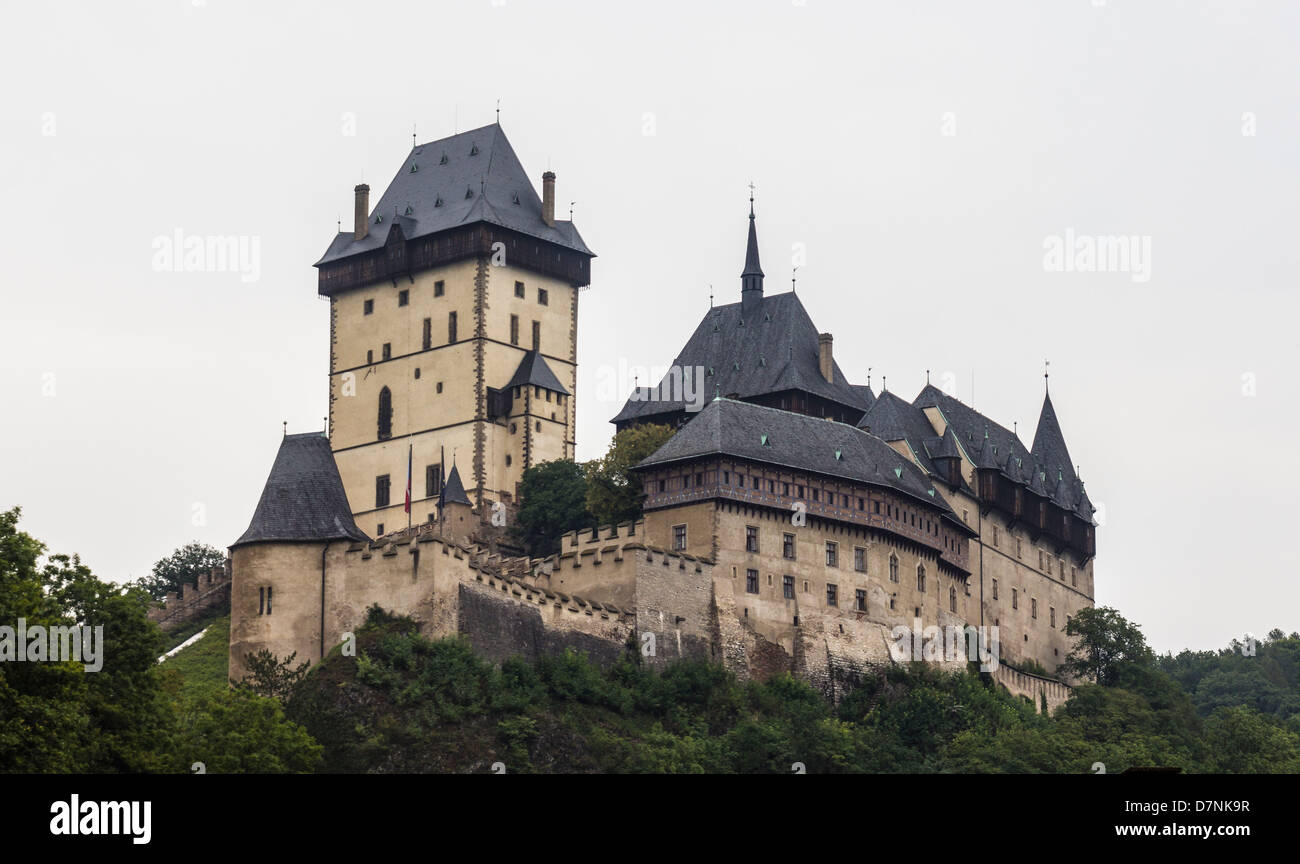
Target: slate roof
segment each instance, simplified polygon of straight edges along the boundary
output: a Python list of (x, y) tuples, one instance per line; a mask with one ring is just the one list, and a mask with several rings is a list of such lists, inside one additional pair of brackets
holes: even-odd
[[(938, 407), (961, 445), (971, 460), (977, 464), (983, 459), (991, 465), (1001, 468), (1012, 451), (1022, 456), (1030, 452), (1016, 434), (931, 384), (927, 384), (912, 403), (917, 408)], [(990, 449), (984, 451), (986, 432)]]
[(553, 372), (539, 352), (532, 350), (527, 350), (506, 388), (509, 389), (518, 386), (534, 385), (565, 395), (570, 395), (568, 391)]
[[(742, 315), (742, 302), (713, 307), (705, 315), (673, 363), (676, 368), (688, 370), (698, 366), (704, 368), (705, 399), (719, 395), (745, 399), (786, 390), (802, 390), (864, 412), (868, 404), (833, 362), (833, 384), (821, 376), (817, 329), (794, 291), (756, 297), (756, 311), (747, 318)], [(612, 423), (684, 410), (687, 406), (680, 393), (660, 382), (658, 394), (648, 387), (637, 388), (641, 398), (629, 398)], [(654, 395), (678, 398), (651, 400)]]
[(571, 222), (556, 219), (553, 228), (542, 220), (542, 202), (499, 124), (493, 124), (413, 147), (369, 215), (370, 227), (367, 237), (355, 242), (353, 230), (339, 232), (316, 266), (384, 246), (391, 223), (396, 220), (408, 240), (478, 222), (499, 226), (595, 257)]
[(857, 424), (861, 428), (888, 442), (904, 440), (918, 457), (922, 466), (927, 472), (936, 473), (930, 456), (931, 446), (937, 450), (941, 440), (923, 412), (886, 389), (879, 395), (874, 403)]
[(890, 488), (939, 510), (958, 524), (962, 524), (922, 470), (880, 438), (847, 424), (731, 399), (716, 398), (680, 429), (663, 446), (636, 466), (640, 469), (715, 454), (725, 455)]
[(473, 506), (465, 490), (456, 465), (454, 463), (443, 490), (443, 503), (461, 503)]
[(1031, 452), (1035, 460), (1047, 472), (1049, 485), (1055, 482), (1059, 474), (1068, 484), (1073, 484), (1076, 478), (1074, 466), (1065, 443), (1062, 431), (1049, 395), (1045, 394)]
[(258, 542), (322, 541), (341, 539), (364, 540), (369, 539), (355, 524), (342, 482), (327, 439), (322, 433), (306, 433), (284, 436), (249, 527), (231, 547)]

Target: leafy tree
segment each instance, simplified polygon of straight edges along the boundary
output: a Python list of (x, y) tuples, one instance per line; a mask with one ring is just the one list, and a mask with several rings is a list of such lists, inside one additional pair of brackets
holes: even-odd
[(555, 460), (534, 465), (524, 472), (520, 484), (521, 501), (513, 531), (516, 541), (524, 545), (531, 556), (540, 557), (559, 551), (560, 536), (569, 531), (592, 528), (595, 523), (586, 506), (587, 486), (583, 467), (568, 460)]
[(238, 682), (230, 682), (240, 688), (261, 696), (283, 700), (291, 694), (294, 688), (306, 673), (311, 663), (305, 662), (295, 667), (292, 665), (296, 655), (295, 651), (281, 661), (268, 649), (262, 649), (247, 656), (244, 661), (249, 672)]
[(225, 553), (209, 545), (191, 542), (175, 550), (171, 555), (156, 562), (150, 575), (138, 580), (139, 586), (143, 588), (156, 600), (161, 600), (170, 592), (181, 592), (181, 585), (194, 583), (197, 577), (224, 563)]
[(1057, 668), (1058, 674), (1081, 681), (1092, 681), (1103, 686), (1117, 686), (1125, 672), (1133, 668), (1149, 665), (1154, 658), (1138, 625), (1128, 621), (1116, 610), (1110, 607), (1089, 607), (1079, 611), (1066, 625), (1065, 633), (1077, 640), (1069, 656)]
[(1300, 736), (1286, 730), (1252, 709), (1243, 706), (1217, 708), (1205, 723), (1205, 738), (1209, 756), (1209, 768), (1219, 773), (1300, 773)]
[(658, 450), (676, 432), (673, 427), (658, 423), (627, 428), (615, 434), (607, 452), (603, 457), (588, 464), (587, 507), (599, 525), (611, 525), (639, 519), (642, 513), (642, 504), (645, 496), (638, 480), (629, 473), (631, 468)]
[(299, 725), (288, 720), (279, 701), (244, 689), (214, 693), (204, 693), (186, 704), (180, 712), (179, 727), (184, 771), (189, 771), (195, 762), (203, 763), (205, 773), (310, 773), (322, 762), (323, 748)]

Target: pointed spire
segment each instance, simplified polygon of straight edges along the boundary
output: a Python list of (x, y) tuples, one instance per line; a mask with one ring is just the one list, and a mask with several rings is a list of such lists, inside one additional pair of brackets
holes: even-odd
[(1058, 477), (1070, 482), (1075, 479), (1074, 465), (1067, 448), (1062, 431), (1049, 394), (1045, 393), (1042, 407), (1032, 446), (1031, 453), (1034, 459), (1048, 474), (1049, 482), (1053, 482), (1052, 473), (1056, 473)]
[(446, 480), (446, 484), (443, 494), (444, 503), (458, 503), (473, 506), (467, 495), (455, 463), (455, 454), (454, 452), (452, 469)]
[(763, 280), (764, 274), (760, 265), (753, 200), (753, 184), (750, 183), (750, 208), (749, 223), (745, 264), (742, 274), (742, 309), (748, 306), (752, 309), (755, 301), (761, 300), (763, 293)]

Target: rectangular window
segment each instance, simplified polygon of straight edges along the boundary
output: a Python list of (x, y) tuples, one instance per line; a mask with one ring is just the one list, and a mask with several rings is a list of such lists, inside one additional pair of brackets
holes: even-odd
[(540, 322), (536, 321), (532, 321), (532, 350), (536, 351), (540, 351)]
[(685, 524), (673, 525), (673, 550), (686, 550), (686, 535), (687, 527)]
[(381, 475), (376, 478), (376, 501), (375, 505), (377, 508), (389, 506), (390, 480), (390, 475)]
[(398, 298), (398, 307), (404, 307), (409, 305), (409, 289), (403, 289), (399, 291)]
[(998, 598), (998, 582), (995, 577), (992, 581), (992, 599), (997, 600)]
[(759, 545), (758, 528), (755, 526), (746, 526), (746, 552), (755, 553), (759, 552)]
[(266, 591), (266, 614), (268, 615), (272, 614), (272, 596), (273, 590), (272, 586), (267, 586)]
[(387, 361), (387, 360), (391, 359), (391, 343), (383, 343), (382, 348), (381, 355), (383, 360)]
[(999, 530), (997, 526), (993, 526), (992, 531), (992, 536), (993, 544), (995, 548), (999, 546)]
[(516, 298), (524, 298), (526, 294), (524, 282), (516, 281), (514, 288)]
[(1036, 619), (1037, 617), (1037, 603), (1036, 598), (1031, 598), (1031, 618)]
[(519, 339), (519, 319), (518, 315), (511, 314), (510, 319), (510, 343), (513, 345), (518, 345)]
[(783, 597), (786, 599), (794, 599), (795, 595), (794, 586), (794, 577), (790, 575), (785, 575), (783, 578)]
[(827, 605), (830, 606), (838, 606), (838, 589), (837, 585), (828, 583), (826, 587)]
[(381, 537), (385, 535), (384, 527), (384, 523), (378, 523), (376, 529), (376, 537)]
[(1071, 567), (1071, 579), (1072, 587), (1077, 587), (1078, 583), (1077, 574), (1076, 568)]
[(1038, 556), (1039, 560), (1038, 565), (1041, 570), (1045, 568), (1044, 560), (1045, 560), (1043, 551), (1039, 549)]
[(364, 315), (369, 315), (373, 313), (374, 303), (373, 299), (365, 299), (363, 305)]
[(830, 541), (826, 541), (826, 566), (831, 567), (838, 567), (838, 547), (836, 542)]
[(445, 285), (443, 280), (439, 280), (434, 282), (434, 296), (439, 297), (444, 296), (445, 290)]
[(373, 349), (368, 349), (367, 352), (367, 361), (366, 359), (367, 364), (373, 364)]
[(1013, 588), (1012, 601), (1012, 609), (1018, 609), (1018, 589)]
[(548, 305), (549, 301), (548, 289), (540, 288), (538, 290), (538, 303), (543, 306)]
[(1049, 607), (1049, 626), (1054, 629), (1056, 626), (1056, 622), (1055, 607)]
[(441, 464), (433, 464), (426, 467), (426, 497), (433, 497), (439, 495), (441, 490)]
[(424, 350), (430, 350), (432, 347), (432, 325), (431, 318), (425, 318), (423, 321), (422, 346)]
[(795, 535), (790, 533), (783, 534), (783, 558), (790, 560), (794, 560), (796, 555), (795, 550)]
[(865, 548), (861, 547), (855, 547), (854, 552), (854, 569), (858, 572), (866, 572), (867, 568), (866, 563)]
[(1016, 554), (1018, 559), (1022, 558), (1022, 542), (1020, 538), (1016, 538)]
[(751, 569), (746, 570), (746, 592), (752, 594), (759, 594), (759, 574), (757, 570)]
[(448, 343), (455, 343), (457, 340), (457, 313), (453, 311), (449, 313), (448, 320)]
[(868, 612), (867, 603), (867, 592), (863, 589), (857, 589), (855, 592), (855, 607), (857, 611), (864, 612)]
[(259, 610), (258, 614), (261, 615), (265, 614), (265, 588), (259, 588)]

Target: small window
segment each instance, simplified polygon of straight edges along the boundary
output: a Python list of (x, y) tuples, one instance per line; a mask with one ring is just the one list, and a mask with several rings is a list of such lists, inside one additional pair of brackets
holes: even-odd
[(790, 533), (785, 533), (783, 536), (783, 557), (788, 560), (795, 560), (796, 554), (795, 539), (795, 535)]
[(899, 583), (899, 560), (896, 555), (891, 553), (889, 564), (889, 577), (891, 582), (895, 583)]
[(375, 505), (377, 508), (388, 507), (390, 498), (390, 475), (381, 475), (376, 478), (376, 501)]
[(866, 557), (866, 549), (862, 547), (855, 547), (854, 552), (854, 568), (856, 572), (867, 572)]
[(536, 321), (532, 321), (532, 350), (536, 351), (540, 351), (540, 322)]
[(957, 610), (957, 593), (955, 587), (950, 587), (949, 598), (949, 602), (950, 612), (955, 613)]
[(1012, 602), (1012, 609), (1018, 609), (1018, 589), (1013, 587)]
[(426, 465), (426, 497), (434, 497), (440, 494), (441, 490), (441, 464)]
[(686, 550), (686, 535), (687, 527), (685, 524), (673, 525), (673, 550)]
[(409, 305), (409, 289), (403, 289), (399, 291), (398, 298), (398, 307), (404, 307)]
[(516, 298), (524, 298), (526, 295), (525, 287), (524, 283), (520, 281), (516, 281), (514, 288)]
[(922, 593), (926, 593), (926, 571), (924, 565), (918, 565), (917, 570), (917, 590)]
[(1037, 616), (1037, 603), (1036, 598), (1031, 598), (1031, 618), (1036, 620)]
[(864, 612), (868, 612), (867, 601), (867, 592), (863, 589), (857, 589), (855, 592), (855, 607), (856, 611)]
[(992, 590), (992, 599), (997, 600), (998, 598), (998, 580), (993, 577), (991, 586)]
[(364, 315), (369, 315), (373, 313), (374, 303), (374, 299), (365, 299), (363, 305)]
[(759, 552), (759, 543), (758, 528), (755, 526), (746, 526), (746, 552), (755, 553)]
[(759, 574), (757, 570), (749, 568), (746, 572), (746, 592), (752, 594), (759, 594)]
[(436, 393), (440, 395), (443, 391), (443, 382), (436, 382)]
[(391, 343), (384, 343), (382, 346), (381, 356), (384, 361), (391, 359)]
[(1056, 616), (1054, 607), (1049, 607), (1049, 626), (1054, 629), (1056, 626)]
[(548, 289), (540, 288), (538, 290), (538, 303), (543, 306), (548, 305), (549, 301)]
[(827, 606), (838, 606), (838, 586), (834, 584), (828, 583), (826, 588)]
[[(995, 548), (999, 546), (999, 530), (996, 525), (992, 527), (992, 536), (993, 544)], [(1041, 558), (1040, 563), (1041, 565)]]
[(785, 575), (783, 578), (783, 597), (786, 599), (794, 599), (795, 595), (794, 582), (794, 577), (790, 575)]
[(367, 352), (367, 359), (366, 361), (368, 365), (373, 363), (373, 349), (369, 349)]
[(457, 313), (453, 311), (449, 313), (448, 320), (448, 343), (455, 343), (457, 340)]
[(445, 284), (443, 280), (439, 280), (434, 282), (434, 296), (439, 297), (444, 296), (445, 290)]
[(519, 339), (519, 319), (518, 315), (511, 314), (510, 319), (510, 343), (513, 345), (518, 345)]
[(838, 546), (836, 542), (830, 541), (826, 541), (826, 567), (838, 567)]
[(376, 527), (376, 536), (378, 537), (384, 535), (384, 523), (378, 523)]
[(430, 318), (423, 319), (422, 346), (423, 350), (430, 350), (432, 347), (432, 323)]
[(1077, 587), (1078, 583), (1077, 574), (1076, 568), (1071, 567), (1071, 579), (1072, 587)]

